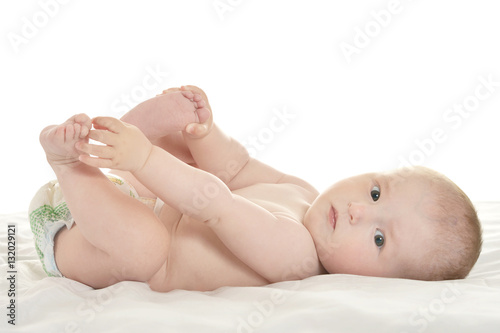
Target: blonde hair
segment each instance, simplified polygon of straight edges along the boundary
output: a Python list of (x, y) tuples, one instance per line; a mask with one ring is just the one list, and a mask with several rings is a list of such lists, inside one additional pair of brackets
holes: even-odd
[(428, 204), (424, 208), (422, 214), (428, 219), (434, 234), (433, 239), (427, 241), (426, 248), (428, 249), (417, 263), (418, 267), (408, 265), (404, 271), (405, 278), (421, 280), (442, 280), (461, 279), (467, 276), (476, 262), (480, 254), (482, 246), (482, 232), (481, 225), (474, 206), (469, 198), (458, 186), (445, 176), (429, 168), (419, 166), (411, 168), (409, 172), (414, 176), (423, 178), (429, 182), (429, 191)]

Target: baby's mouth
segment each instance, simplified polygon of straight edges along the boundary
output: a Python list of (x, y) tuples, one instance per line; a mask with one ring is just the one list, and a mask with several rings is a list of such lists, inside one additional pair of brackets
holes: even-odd
[(329, 221), (333, 229), (334, 230), (335, 230), (337, 218), (338, 214), (336, 210), (332, 205), (331, 208), (329, 212)]

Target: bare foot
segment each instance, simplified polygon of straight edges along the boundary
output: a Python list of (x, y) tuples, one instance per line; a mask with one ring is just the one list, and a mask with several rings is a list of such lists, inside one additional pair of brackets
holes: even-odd
[[(196, 86), (191, 85), (181, 86), (180, 90), (185, 91), (190, 91), (194, 93), (196, 95), (200, 95), (205, 104), (205, 106), (210, 112), (211, 113), (212, 111), (208, 101), (208, 98), (205, 92), (200, 88)], [(169, 89), (165, 91), (169, 91), (171, 89)], [(203, 122), (205, 121), (201, 121), (199, 122)]]
[(86, 138), (92, 125), (91, 119), (86, 114), (79, 114), (72, 117), (62, 124), (60, 125), (52, 125), (44, 128), (40, 134), (40, 142), (46, 154), (48, 162), (51, 166), (62, 165), (68, 165), (76, 163), (80, 163), (78, 158), (81, 153), (76, 150), (75, 146), (76, 142)]
[(138, 105), (122, 117), (121, 120), (136, 126), (151, 140), (160, 138), (172, 133), (184, 130), (187, 124), (203, 122), (207, 113), (205, 108), (205, 104), (201, 96), (190, 91), (182, 91), (177, 88), (172, 88), (165, 91), (161, 94)]
[(182, 86), (180, 91), (188, 91), (193, 92), (196, 96), (200, 96), (197, 103), (204, 106), (198, 112), (199, 122), (191, 123), (186, 126), (185, 131), (191, 138), (201, 138), (207, 135), (211, 130), (213, 123), (213, 116), (211, 108), (209, 104), (207, 96), (203, 90), (195, 86), (189, 85), (187, 86)]

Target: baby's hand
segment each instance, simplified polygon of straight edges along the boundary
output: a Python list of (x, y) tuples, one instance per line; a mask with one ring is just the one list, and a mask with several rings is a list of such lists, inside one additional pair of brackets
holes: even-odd
[(198, 117), (199, 123), (190, 123), (185, 127), (184, 132), (189, 138), (200, 139), (204, 137), (209, 134), (212, 128), (213, 122), (213, 116), (207, 101), (205, 102), (206, 96), (202, 90), (197, 87), (193, 86), (182, 86), (180, 91), (190, 91), (194, 93), (193, 101), (197, 103), (197, 108), (196, 112)]
[[(82, 154), (78, 157), (80, 161), (90, 166), (101, 168), (112, 168), (127, 171), (134, 172), (142, 168), (145, 164), (151, 152), (153, 146), (143, 133), (135, 126), (126, 123), (111, 117), (97, 117), (92, 120), (95, 130), (91, 130), (88, 137), (105, 145), (90, 144), (83, 141), (77, 142), (76, 147), (78, 150), (89, 155)], [(90, 154), (97, 157), (89, 156)]]

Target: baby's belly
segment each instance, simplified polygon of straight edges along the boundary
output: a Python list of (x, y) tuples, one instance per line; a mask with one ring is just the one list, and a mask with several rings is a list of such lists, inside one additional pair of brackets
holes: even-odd
[(166, 291), (178, 289), (206, 291), (216, 289), (223, 286), (261, 286), (269, 283), (263, 278), (232, 254), (219, 239), (212, 230), (201, 222), (192, 219), (184, 215), (178, 222), (167, 226), (171, 234), (168, 263), (149, 283), (151, 289), (159, 291)]

